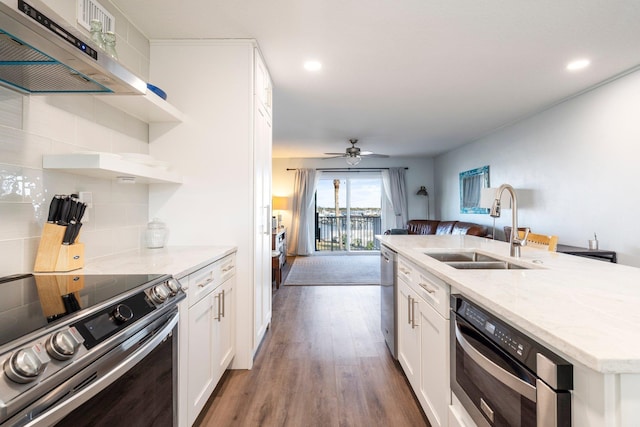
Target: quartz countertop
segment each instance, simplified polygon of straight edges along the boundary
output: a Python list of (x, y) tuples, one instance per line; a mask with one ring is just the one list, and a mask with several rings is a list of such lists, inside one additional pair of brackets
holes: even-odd
[[(382, 243), (450, 284), (454, 293), (460, 293), (484, 307), (533, 338), (568, 358), (600, 373), (640, 373), (640, 269), (571, 255), (523, 247), (520, 259), (509, 257), (509, 243), (474, 236), (438, 235), (387, 235), (377, 236)], [(426, 255), (430, 252), (438, 252), (443, 250), (474, 250), (530, 267), (525, 270), (458, 270)]]
[(74, 274), (170, 274), (179, 279), (188, 275), (218, 259), (235, 252), (237, 248), (232, 246), (172, 246), (155, 249), (143, 249), (125, 252), (121, 254), (104, 257), (89, 262), (81, 269), (70, 273)]

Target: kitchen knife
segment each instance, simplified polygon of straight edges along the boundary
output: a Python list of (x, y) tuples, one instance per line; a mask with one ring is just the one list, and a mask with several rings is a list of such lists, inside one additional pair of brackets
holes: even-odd
[(77, 223), (71, 226), (73, 230), (72, 233), (70, 241), (70, 244), (74, 244), (78, 236), (82, 225), (80, 222), (75, 222)]
[(79, 202), (78, 200), (71, 197), (71, 205), (68, 216), (67, 221), (68, 222), (73, 219), (77, 221), (77, 217), (79, 206)]
[(72, 243), (73, 241), (73, 237), (75, 232), (76, 222), (75, 220), (71, 219), (67, 225), (66, 224), (66, 229), (63, 238), (62, 244), (64, 245), (68, 245)]
[(47, 223), (55, 223), (57, 219), (57, 215), (62, 201), (62, 196), (60, 195), (54, 195), (54, 197), (52, 198), (49, 210)]
[(84, 215), (87, 205), (86, 203), (80, 203), (79, 210), (76, 220), (80, 223)]
[(60, 212), (57, 219), (57, 224), (60, 225), (67, 225), (67, 217), (68, 217), (71, 206), (71, 200), (69, 196), (66, 196), (62, 201), (61, 207), (60, 208)]

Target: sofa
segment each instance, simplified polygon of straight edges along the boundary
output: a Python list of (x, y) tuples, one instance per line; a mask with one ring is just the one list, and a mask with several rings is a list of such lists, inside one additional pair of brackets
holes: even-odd
[[(406, 228), (406, 234), (413, 235), (441, 235), (445, 234), (462, 235), (472, 235), (481, 237), (485, 237), (489, 234), (489, 230), (486, 226), (473, 223), (458, 221), (421, 220), (408, 220)], [(399, 234), (397, 231), (389, 230), (384, 234)]]

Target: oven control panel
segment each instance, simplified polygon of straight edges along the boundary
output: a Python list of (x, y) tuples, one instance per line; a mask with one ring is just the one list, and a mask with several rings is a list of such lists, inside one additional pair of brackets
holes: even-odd
[(526, 359), (531, 347), (527, 341), (513, 331), (513, 329), (505, 326), (498, 322), (483, 311), (465, 301), (463, 301), (458, 311), (458, 314), (473, 325), (481, 332), (510, 354), (522, 361)]

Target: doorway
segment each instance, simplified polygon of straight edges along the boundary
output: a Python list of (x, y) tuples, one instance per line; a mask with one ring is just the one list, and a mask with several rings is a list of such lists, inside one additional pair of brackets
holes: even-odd
[(320, 252), (366, 252), (379, 250), (379, 245), (374, 236), (381, 233), (382, 196), (383, 192), (382, 179), (380, 172), (336, 172), (334, 173), (323, 173), (316, 188), (315, 203), (315, 251)]

